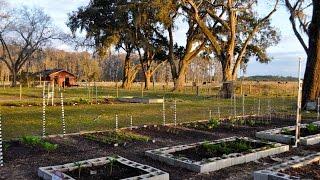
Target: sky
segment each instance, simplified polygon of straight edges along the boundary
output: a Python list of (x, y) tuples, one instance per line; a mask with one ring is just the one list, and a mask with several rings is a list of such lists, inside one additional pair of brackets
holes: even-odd
[[(298, 77), (298, 71), (299, 57), (303, 59), (303, 65), (302, 69), (305, 69), (306, 56), (303, 49), (298, 41), (295, 36), (291, 28), (291, 25), (288, 19), (289, 17), (288, 13), (285, 9), (280, 7), (277, 12), (273, 15), (272, 20), (272, 24), (277, 28), (281, 35), (281, 40), (279, 44), (273, 47), (268, 49), (268, 53), (273, 59), (270, 63), (266, 64), (262, 64), (257, 62), (253, 59), (249, 62), (247, 70), (247, 76), (258, 75), (269, 75), (292, 76)], [(19, 7), (24, 6), (41, 8), (46, 13), (52, 18), (54, 24), (66, 33), (70, 33), (70, 31), (66, 25), (66, 22), (68, 18), (68, 13), (77, 10), (78, 7), (83, 6), (88, 4), (89, 0), (20, 0), (7, 0), (11, 7)], [(178, 35), (186, 32), (186, 28), (181, 24), (175, 32), (177, 42), (182, 45), (185, 44), (185, 39), (181, 36)], [(260, 2), (259, 7), (262, 15), (264, 11), (270, 10), (271, 6)], [(73, 50), (65, 44), (57, 44), (56, 47), (60, 49), (69, 50)]]

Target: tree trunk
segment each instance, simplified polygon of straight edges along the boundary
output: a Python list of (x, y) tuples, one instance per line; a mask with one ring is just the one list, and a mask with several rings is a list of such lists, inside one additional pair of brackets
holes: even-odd
[(150, 89), (151, 85), (151, 80), (152, 74), (151, 70), (148, 70), (144, 73), (145, 77), (145, 89), (148, 90)]
[(12, 70), (11, 73), (12, 76), (11, 87), (15, 87), (17, 84), (17, 74), (19, 73), (14, 70)]
[(130, 55), (128, 52), (125, 59), (124, 66), (123, 77), (122, 88), (126, 89), (130, 89), (132, 87), (132, 83), (133, 83), (130, 79), (131, 74), (130, 71), (131, 73), (130, 60)]
[(220, 61), (222, 65), (223, 81), (223, 82), (232, 81), (234, 80), (234, 77), (232, 71), (233, 73), (231, 66), (232, 59), (231, 58), (233, 57), (229, 56), (225, 57), (226, 56), (220, 56)]
[(313, 14), (311, 23), (309, 27), (309, 46), (307, 64), (304, 78), (303, 89), (303, 106), (305, 106), (307, 102), (312, 101), (314, 101), (319, 97), (320, 93), (320, 17), (320, 1), (318, 0), (313, 0)]
[(182, 91), (185, 86), (186, 78), (186, 74), (188, 69), (188, 65), (190, 65), (184, 61), (182, 61), (179, 73), (177, 77), (174, 82), (174, 90), (177, 91)]

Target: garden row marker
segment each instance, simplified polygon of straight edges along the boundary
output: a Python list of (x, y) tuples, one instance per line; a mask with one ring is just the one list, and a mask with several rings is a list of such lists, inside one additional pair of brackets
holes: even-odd
[(52, 88), (52, 95), (51, 99), (52, 97), (51, 101), (53, 101), (51, 103), (53, 107), (54, 105), (54, 89), (55, 91), (54, 85), (55, 83), (53, 81)]
[(162, 106), (163, 110), (162, 108), (163, 116), (163, 124), (165, 127), (166, 123), (166, 119), (165, 108), (165, 99), (163, 96), (163, 108)]
[(61, 90), (61, 107), (62, 117), (61, 115), (62, 119), (62, 124), (63, 132), (63, 136), (65, 136), (66, 132), (65, 121), (64, 106), (63, 96), (63, 92)]
[(298, 87), (298, 92), (297, 107), (296, 124), (296, 128), (295, 143), (295, 147), (297, 147), (299, 142), (300, 137), (300, 133), (301, 117), (301, 107), (302, 91), (302, 85), (303, 80), (301, 80), (301, 66), (302, 60), (303, 59), (299, 58), (299, 73), (298, 78), (299, 76)]
[(177, 126), (177, 102), (175, 99), (174, 104), (174, 126)]
[(320, 116), (320, 97), (318, 97), (317, 110), (317, 120), (319, 120)]
[(236, 104), (236, 98), (235, 94), (233, 98), (234, 100), (233, 104), (234, 108), (234, 117), (237, 117), (237, 113)]
[(271, 123), (272, 117), (272, 113), (271, 104), (271, 100), (268, 100), (268, 104), (269, 114), (269, 120)]
[(209, 110), (209, 120), (213, 119), (212, 118), (212, 110)]
[(245, 114), (245, 97), (243, 93), (242, 95), (242, 111), (243, 117)]
[(43, 84), (43, 107), (42, 122), (42, 137), (45, 137), (46, 133), (46, 126), (45, 128), (46, 124), (46, 105), (45, 90), (45, 81)]
[(118, 131), (118, 115), (117, 113), (115, 118), (116, 122), (116, 131)]
[(20, 82), (20, 102), (22, 99), (22, 84)]
[(261, 100), (259, 98), (258, 103), (258, 111), (257, 115), (260, 116), (261, 106)]
[(130, 119), (130, 130), (134, 129), (133, 128), (133, 118), (131, 114)]
[(220, 112), (220, 107), (218, 107), (218, 119), (220, 120), (221, 117)]
[(0, 112), (0, 165), (2, 168), (4, 164), (3, 159), (3, 146), (2, 131), (2, 116)]
[(49, 105), (50, 95), (49, 97), (50, 91), (50, 83), (48, 83), (47, 94), (47, 106)]

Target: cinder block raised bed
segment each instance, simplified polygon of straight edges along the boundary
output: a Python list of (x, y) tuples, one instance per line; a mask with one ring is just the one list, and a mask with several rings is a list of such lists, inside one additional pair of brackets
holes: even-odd
[[(293, 131), (295, 130), (295, 126), (288, 126), (288, 127), (272, 129), (264, 131), (261, 131), (256, 133), (256, 137), (261, 139), (268, 140), (281, 143), (289, 144), (293, 144), (295, 140), (295, 136), (293, 135), (283, 134), (283, 130), (285, 129), (289, 131)], [(300, 141), (299, 143), (303, 145), (312, 145), (320, 143), (320, 134), (312, 134), (314, 135), (303, 136), (305, 137), (300, 137)], [(315, 124), (320, 130), (320, 123), (318, 122), (316, 122), (312, 124)], [(306, 128), (307, 124), (303, 124), (302, 123), (301, 128)]]
[[(72, 177), (68, 174), (73, 171), (77, 171), (81, 167), (80, 173), (85, 168), (93, 169), (96, 167), (102, 167), (102, 169), (107, 165), (111, 163), (115, 163), (115, 162), (119, 163), (123, 166), (129, 168), (134, 172), (138, 172), (141, 174), (137, 176), (122, 178), (128, 180), (135, 180), (139, 179), (144, 180), (169, 180), (169, 174), (165, 172), (147, 165), (140, 164), (119, 156), (115, 157), (105, 157), (94, 159), (87, 160), (78, 162), (61, 165), (45, 167), (40, 167), (38, 170), (38, 176), (45, 180), (51, 180), (55, 178), (67, 180), (73, 180), (79, 177)], [(94, 174), (98, 172), (95, 172), (90, 170), (90, 174)], [(115, 169), (110, 171), (116, 171)], [(121, 173), (125, 173), (123, 170)]]
[[(250, 162), (262, 158), (272, 155), (279, 154), (285, 152), (289, 150), (289, 146), (278, 143), (267, 142), (263, 142), (259, 140), (255, 140), (244, 137), (230, 137), (232, 138), (227, 138), (209, 142), (202, 142), (185, 145), (182, 145), (151, 150), (145, 152), (146, 156), (159, 161), (164, 162), (171, 165), (188, 169), (195, 172), (201, 173), (214, 171), (231, 166)], [(208, 143), (216, 145), (231, 142), (237, 140), (241, 140), (263, 145), (259, 148), (252, 149), (248, 152), (225, 154), (221, 156), (215, 157), (206, 158), (199, 160), (194, 159), (179, 155), (179, 152), (196, 148), (201, 146), (205, 143), (208, 144)]]
[[(318, 154), (313, 154), (308, 156), (299, 158), (274, 166), (264, 170), (255, 171), (253, 174), (254, 178), (254, 180), (287, 180), (308, 179), (314, 179), (309, 175), (311, 174), (306, 175), (310, 177), (305, 177), (293, 176), (289, 174), (285, 173), (288, 171), (289, 172), (297, 168), (299, 168), (307, 166), (311, 164), (316, 163), (318, 164), (320, 160), (320, 153), (316, 153)], [(314, 168), (309, 170), (314, 171)], [(305, 170), (302, 171), (305, 172)]]

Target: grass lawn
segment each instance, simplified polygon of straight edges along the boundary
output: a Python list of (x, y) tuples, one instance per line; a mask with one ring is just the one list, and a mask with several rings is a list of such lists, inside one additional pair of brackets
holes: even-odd
[[(119, 127), (127, 127), (130, 123), (130, 117), (132, 114), (134, 125), (153, 124), (163, 124), (162, 104), (123, 104), (93, 104), (79, 103), (81, 99), (87, 102), (95, 102), (95, 89), (91, 88), (89, 97), (88, 88), (70, 88), (64, 90), (64, 95), (66, 103), (77, 102), (79, 105), (71, 105), (65, 106), (65, 116), (67, 133), (96, 130), (103, 130), (115, 128), (115, 115), (118, 114), (119, 118)], [(3, 135), (6, 140), (19, 137), (26, 135), (41, 135), (42, 131), (42, 88), (24, 88), (21, 101), (19, 94), (19, 88), (0, 89), (0, 100), (3, 124)], [(183, 122), (209, 119), (209, 110), (211, 110), (213, 117), (218, 117), (218, 109), (220, 109), (221, 117), (228, 117), (234, 115), (234, 106), (231, 100), (220, 99), (212, 96), (218, 92), (212, 88), (212, 91), (202, 90), (201, 95), (197, 96), (190, 89), (184, 92), (176, 93), (157, 89), (144, 92), (144, 97), (151, 97), (166, 98), (166, 123), (173, 123), (174, 112), (173, 105), (175, 100), (177, 100), (177, 123)], [(294, 114), (296, 99), (290, 96), (254, 96), (252, 95), (245, 98), (245, 114), (257, 114), (259, 101), (260, 100), (260, 114), (268, 114), (268, 101), (270, 101), (273, 111), (289, 114)], [(46, 106), (46, 129), (48, 134), (53, 134), (62, 133), (61, 112), (61, 108), (58, 104), (57, 106)], [(98, 87), (97, 96), (102, 102), (105, 96), (116, 96), (117, 93), (115, 87)], [(118, 96), (141, 96), (141, 90), (137, 88), (130, 91), (119, 89)], [(242, 98), (238, 96), (237, 101), (236, 115), (242, 115)], [(312, 118), (315, 113), (310, 113), (305, 115)], [(59, 103), (60, 99), (55, 97), (55, 102)]]

